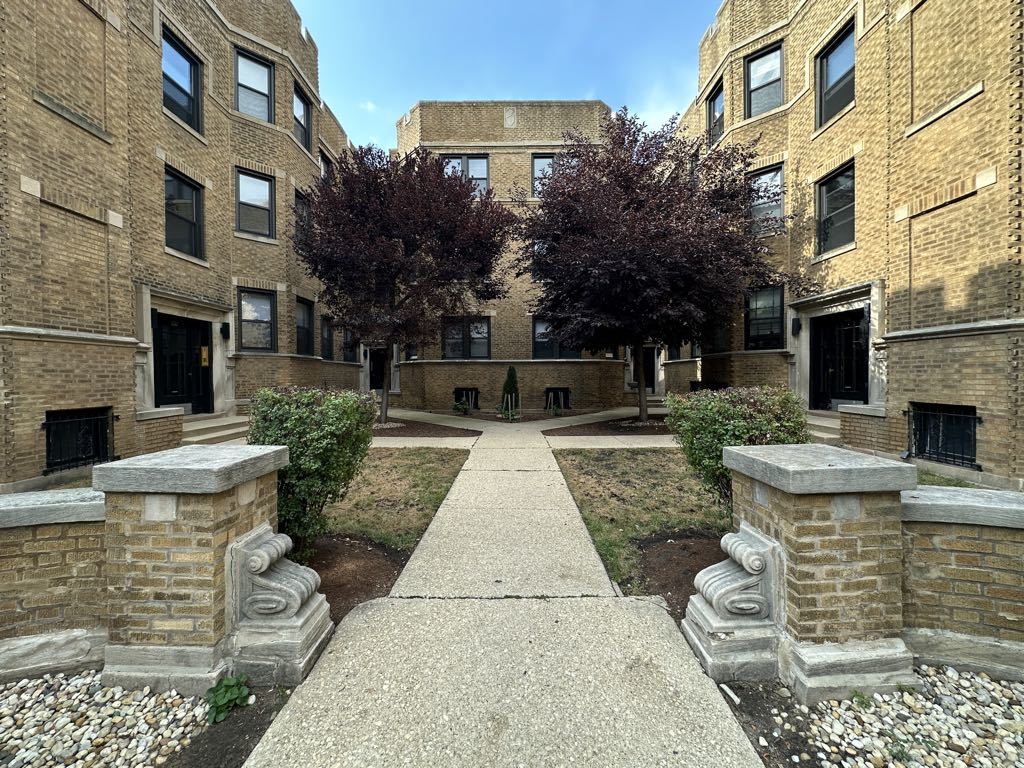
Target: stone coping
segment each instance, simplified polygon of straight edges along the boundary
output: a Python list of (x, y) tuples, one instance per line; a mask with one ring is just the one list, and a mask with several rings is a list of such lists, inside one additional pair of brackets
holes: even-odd
[(924, 522), (990, 526), (1016, 528), (1024, 528), (1024, 494), (1012, 491), (936, 486), (921, 486), (915, 489), (903, 491), (901, 495), (902, 507), (902, 518), (904, 522)]
[(184, 407), (158, 407), (156, 408), (140, 410), (136, 411), (136, 421), (143, 421), (162, 418), (184, 416)]
[(916, 487), (916, 466), (823, 444), (778, 445), (727, 447), (723, 449), (723, 460), (726, 467), (790, 494), (821, 494), (864, 493), (908, 490)]
[(288, 448), (282, 446), (236, 445), (192, 445), (134, 457), (96, 466), (93, 471), (93, 487), (108, 492), (143, 493), (200, 494), (219, 493), (282, 468), (288, 464)]
[(885, 417), (886, 413), (886, 406), (883, 404), (842, 404), (837, 407), (840, 414), (845, 413), (875, 417)]
[(35, 525), (105, 521), (104, 493), (90, 488), (69, 489), (5, 494), (0, 495), (0, 529)]

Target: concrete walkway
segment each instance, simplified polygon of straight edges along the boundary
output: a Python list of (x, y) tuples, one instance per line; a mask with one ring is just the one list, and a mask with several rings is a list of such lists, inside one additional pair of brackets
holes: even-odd
[(539, 424), (480, 422), (483, 434), (475, 440), (469, 458), (389, 597), (362, 604), (347, 615), (308, 679), (296, 691), (246, 763), (247, 768), (419, 766), (426, 768), (504, 766), (579, 766), (635, 768), (658, 766), (759, 768), (761, 763), (712, 681), (705, 676), (671, 617), (655, 599), (621, 597), (605, 572)]

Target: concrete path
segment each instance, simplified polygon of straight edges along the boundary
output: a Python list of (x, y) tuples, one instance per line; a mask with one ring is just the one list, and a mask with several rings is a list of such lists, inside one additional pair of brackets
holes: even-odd
[(551, 421), (514, 424), (479, 422), (484, 425), (460, 474), (388, 598), (368, 602), (349, 612), (307, 681), (299, 687), (245, 764), (247, 768), (277, 768), (286, 764), (313, 768), (563, 766), (642, 768), (653, 766), (760, 768), (761, 763), (712, 681), (705, 676), (674, 622), (657, 599), (620, 597), (606, 574), (539, 425), (550, 429)]

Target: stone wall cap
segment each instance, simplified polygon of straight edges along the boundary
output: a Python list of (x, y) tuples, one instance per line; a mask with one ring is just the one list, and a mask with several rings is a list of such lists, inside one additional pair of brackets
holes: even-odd
[(726, 467), (790, 494), (828, 494), (900, 491), (916, 487), (917, 468), (912, 465), (823, 444), (778, 445), (727, 447), (723, 449), (723, 460)]
[(66, 489), (5, 494), (0, 495), (0, 528), (8, 528), (33, 525), (103, 521), (105, 517), (104, 493), (89, 488)]
[(1020, 492), (970, 488), (934, 486), (921, 486), (915, 489), (903, 491), (901, 495), (903, 522), (925, 522), (991, 526), (1015, 528), (1024, 528), (1024, 495)]
[(282, 468), (288, 464), (288, 448), (283, 446), (231, 445), (191, 445), (143, 455), (97, 466), (93, 469), (93, 487), (108, 492), (146, 493), (201, 494), (219, 493)]

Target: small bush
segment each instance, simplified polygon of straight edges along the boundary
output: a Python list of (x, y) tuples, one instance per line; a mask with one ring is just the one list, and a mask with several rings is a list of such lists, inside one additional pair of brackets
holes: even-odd
[(520, 394), (517, 376), (517, 372), (514, 366), (509, 366), (502, 390), (502, 400), (500, 406), (500, 411), (518, 410), (520, 406)]
[(248, 440), (250, 444), (288, 446), (290, 464), (278, 472), (278, 529), (294, 538), (296, 559), (306, 559), (310, 553), (310, 542), (329, 529), (325, 506), (342, 499), (367, 453), (372, 437), (372, 424), (378, 411), (374, 396), (348, 391), (328, 391), (317, 389), (261, 389), (252, 399)]
[(232, 709), (245, 707), (250, 704), (250, 690), (247, 685), (247, 678), (243, 675), (223, 678), (206, 691), (205, 698), (209, 706), (207, 718), (209, 724), (222, 722)]
[(666, 402), (669, 412), (666, 421), (694, 470), (703, 481), (727, 498), (730, 494), (730, 473), (722, 463), (722, 450), (727, 446), (803, 443), (808, 439), (804, 408), (795, 393), (787, 388), (765, 387), (697, 391), (683, 396), (669, 395)]

